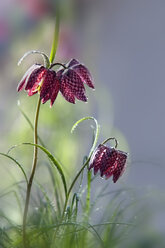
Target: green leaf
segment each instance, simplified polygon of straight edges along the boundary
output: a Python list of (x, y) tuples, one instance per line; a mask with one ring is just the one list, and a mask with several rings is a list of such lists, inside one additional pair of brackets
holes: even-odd
[(3, 153), (0, 153), (0, 155), (4, 156), (10, 159), (16, 163), (17, 165), (21, 170), (25, 178), (26, 182), (27, 184), (28, 182), (28, 180), (25, 172), (21, 164), (15, 159), (11, 156), (7, 154)]
[(98, 140), (100, 125), (99, 127), (97, 120), (93, 117), (88, 116), (90, 117), (85, 117), (79, 120), (72, 126), (71, 133), (73, 133), (73, 132), (77, 127), (80, 123), (86, 120), (92, 120), (94, 121), (96, 126), (95, 129), (95, 135), (93, 144), (89, 154), (89, 156), (90, 158), (94, 150), (97, 143), (97, 139)]
[(41, 149), (48, 157), (53, 164), (57, 169), (61, 177), (63, 184), (64, 188), (65, 196), (67, 196), (67, 186), (65, 177), (62, 169), (60, 164), (52, 154), (44, 147), (40, 145), (31, 143), (23, 143), (23, 145), (28, 145), (35, 146)]
[[(19, 105), (18, 103), (18, 107), (21, 113), (28, 123), (31, 129), (34, 131), (34, 127), (32, 123), (27, 115), (22, 109)], [(42, 140), (38, 134), (37, 136), (39, 141), (41, 145), (45, 147), (45, 146)]]
[(52, 46), (50, 55), (50, 59), (49, 59), (51, 64), (53, 63), (56, 53), (58, 45), (59, 36), (60, 22), (60, 17), (59, 8), (59, 4), (57, 0), (56, 9), (56, 21), (55, 25), (54, 36)]

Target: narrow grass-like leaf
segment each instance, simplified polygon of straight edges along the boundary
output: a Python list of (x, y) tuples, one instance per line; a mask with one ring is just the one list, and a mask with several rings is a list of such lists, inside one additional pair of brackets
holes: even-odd
[(61, 206), (62, 198), (61, 189), (59, 185), (57, 175), (55, 178), (54, 171), (53, 172), (52, 167), (47, 167), (50, 175), (50, 179), (51, 178), (54, 190), (55, 197), (57, 205), (57, 208), (60, 215), (61, 217)]
[(51, 64), (53, 63), (56, 53), (58, 45), (59, 35), (60, 24), (60, 20), (59, 5), (59, 1), (57, 1), (56, 6), (56, 21), (54, 33), (54, 36), (51, 50), (50, 57), (49, 59)]
[(53, 164), (57, 169), (61, 177), (63, 183), (65, 195), (67, 196), (67, 186), (65, 176), (63, 172), (62, 168), (60, 164), (54, 156), (44, 147), (40, 145), (31, 143), (23, 143), (21, 144), (26, 145), (35, 146), (39, 148), (46, 154)]
[(20, 200), (16, 191), (14, 190), (10, 190), (12, 191), (9, 191), (1, 195), (0, 194), (0, 198), (2, 198), (9, 195), (9, 194), (13, 193), (13, 194), (15, 197), (18, 204), (18, 206), (20, 210), (21, 213), (22, 211), (22, 206)]
[(21, 144), (12, 146), (8, 151), (8, 153), (12, 151), (10, 150), (12, 150), (19, 146), (24, 145), (36, 146), (37, 147), (45, 153), (56, 168), (58, 171), (61, 177), (63, 184), (65, 195), (66, 197), (67, 195), (67, 186), (65, 176), (63, 172), (62, 167), (55, 157), (44, 147), (40, 145), (31, 143), (23, 143)]
[(21, 170), (25, 178), (26, 182), (27, 184), (28, 182), (28, 180), (25, 172), (21, 164), (15, 159), (11, 156), (7, 154), (3, 153), (0, 152), (0, 156), (1, 155), (10, 159), (16, 163), (17, 165)]
[(46, 231), (48, 231), (55, 228), (59, 229), (62, 226), (68, 226), (72, 225), (76, 227), (77, 226), (81, 227), (88, 231), (93, 235), (96, 237), (97, 237), (97, 239), (99, 242), (101, 246), (99, 247), (104, 247), (104, 244), (101, 238), (96, 229), (92, 225), (88, 223), (74, 222), (63, 222), (65, 223), (60, 223), (55, 225), (43, 227), (44, 228), (40, 228), (36, 227), (38, 228), (37, 232), (40, 231), (40, 235), (41, 234)]
[(92, 120), (94, 121), (96, 126), (95, 133), (94, 141), (91, 149), (89, 154), (89, 158), (91, 156), (94, 150), (97, 143), (99, 132), (100, 126), (98, 124), (97, 120), (93, 117), (88, 116), (90, 117), (85, 117), (79, 120), (72, 126), (71, 133), (73, 133), (73, 132), (77, 127), (80, 123), (86, 120)]
[[(26, 113), (22, 110), (20, 106), (18, 104), (18, 107), (20, 111), (28, 123), (32, 130), (33, 131), (34, 131), (34, 127), (32, 123)], [(37, 135), (39, 141), (42, 146), (46, 147), (44, 144), (44, 143), (40, 137), (41, 136)]]

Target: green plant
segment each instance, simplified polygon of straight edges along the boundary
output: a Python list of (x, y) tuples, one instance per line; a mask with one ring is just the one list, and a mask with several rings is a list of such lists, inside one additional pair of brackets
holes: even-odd
[[(4, 213), (1, 213), (1, 219), (3, 219), (5, 228), (1, 228), (0, 237), (1, 247), (21, 247), (25, 248), (32, 247), (93, 247), (108, 247), (108, 244), (115, 248), (118, 244), (120, 234), (132, 226), (131, 220), (127, 223), (118, 220), (124, 214), (117, 207), (110, 209), (110, 213), (107, 221), (97, 224), (90, 224), (90, 217), (95, 204), (91, 205), (91, 185), (96, 177), (92, 178), (90, 169), (94, 167), (94, 174), (100, 171), (101, 176), (109, 177), (113, 175), (114, 182), (116, 182), (123, 172), (125, 168), (127, 154), (116, 149), (118, 144), (115, 138), (109, 138), (96, 148), (99, 134), (99, 126), (95, 117), (85, 117), (76, 122), (72, 128), (72, 132), (82, 122), (88, 120), (94, 121), (95, 127), (93, 130), (93, 140), (91, 148), (88, 155), (84, 157), (83, 163), (79, 170), (73, 178), (69, 187), (66, 177), (63, 166), (60, 162), (48, 149), (42, 140), (38, 133), (38, 126), (41, 104), (50, 100), (52, 107), (59, 92), (63, 95), (66, 100), (71, 103), (75, 103), (75, 98), (85, 102), (87, 101), (84, 84), (85, 82), (90, 88), (94, 88), (91, 75), (87, 68), (75, 59), (70, 60), (67, 64), (58, 63), (53, 63), (55, 57), (58, 44), (58, 38), (60, 21), (57, 13), (54, 37), (50, 57), (39, 51), (31, 51), (26, 53), (19, 62), (19, 65), (28, 55), (36, 53), (41, 55), (44, 59), (44, 65), (35, 64), (27, 71), (18, 86), (18, 92), (24, 88), (30, 96), (39, 93), (34, 122), (34, 126), (28, 117), (22, 109), (21, 111), (34, 133), (34, 143), (28, 142), (13, 146), (7, 153), (0, 153), (0, 155), (9, 159), (17, 165), (24, 177), (24, 181), (19, 182), (12, 186), (12, 190), (1, 194), (1, 198), (9, 194), (13, 193), (23, 217), (23, 224), (19, 225), (10, 220)], [(51, 180), (52, 190), (55, 200), (55, 204), (52, 203), (51, 196), (45, 189), (41, 182), (37, 180), (34, 181), (38, 159), (42, 156), (39, 152), (40, 151), (47, 156), (47, 162), (43, 159), (44, 163), (52, 165), (46, 168)], [(10, 153), (15, 149), (24, 146), (34, 148), (32, 167), (29, 177), (23, 165), (14, 158)], [(87, 176), (86, 191), (85, 200), (82, 196), (83, 192), (81, 184), (84, 172)], [(115, 148), (106, 147), (105, 144), (110, 139), (115, 140), (116, 144)], [(115, 192), (111, 203), (116, 201), (119, 192)], [(56, 71), (51, 68), (58, 65), (63, 66)], [(102, 196), (100, 192), (96, 197), (95, 202)], [(29, 205), (34, 206), (29, 214)], [(74, 187), (78, 184), (78, 190), (74, 191)], [(32, 195), (32, 187), (36, 194)], [(21, 207), (25, 201), (24, 208)], [(111, 233), (110, 238), (108, 233)]]

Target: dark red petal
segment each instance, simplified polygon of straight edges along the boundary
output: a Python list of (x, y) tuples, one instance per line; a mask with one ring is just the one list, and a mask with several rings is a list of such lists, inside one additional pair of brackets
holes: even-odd
[(27, 81), (25, 88), (25, 90), (31, 90), (33, 87), (33, 90), (38, 86), (41, 81), (41, 80), (43, 76), (46, 71), (46, 68), (44, 66), (40, 66), (40, 67), (34, 70), (33, 71)]
[(75, 98), (74, 94), (73, 94), (68, 86), (68, 85), (65, 81), (64, 79), (63, 81), (63, 75), (64, 69), (61, 69), (57, 72), (56, 77), (60, 84), (60, 91), (66, 100), (71, 103), (75, 104)]
[(67, 84), (63, 79), (60, 84), (60, 91), (64, 97), (67, 101), (74, 104), (75, 102), (75, 97), (71, 90), (70, 89)]
[(82, 101), (86, 102), (87, 100), (87, 99), (85, 95), (85, 88), (81, 79), (78, 74), (73, 71), (72, 69), (68, 69), (62, 76), (61, 81), (65, 83), (65, 84), (70, 90), (76, 98)]
[(81, 64), (77, 64), (79, 65), (74, 65), (72, 68), (81, 78), (84, 83), (85, 83), (90, 87), (94, 89), (94, 86), (92, 82), (92, 78), (90, 73), (88, 69), (83, 65)]
[(105, 153), (106, 153), (107, 149), (107, 147), (103, 145), (99, 145), (98, 147), (93, 154), (90, 161), (89, 166), (89, 171), (92, 168), (94, 168), (94, 173), (95, 175), (102, 166), (102, 158)]
[(54, 86), (52, 93), (50, 106), (52, 107), (53, 104), (58, 94), (60, 87), (60, 83), (58, 79), (56, 77), (55, 81)]
[(74, 59), (71, 59), (66, 65), (66, 67), (71, 67), (75, 65), (80, 64), (78, 60)]
[(39, 73), (38, 76), (39, 77), (37, 77), (35, 82), (34, 83), (33, 87), (28, 90), (26, 91), (28, 91), (28, 95), (31, 96), (37, 93), (38, 92), (39, 92), (40, 87), (38, 86), (42, 85), (42, 84), (44, 81), (46, 72), (48, 71), (46, 69)]
[(42, 99), (42, 103), (44, 103), (50, 99), (51, 99), (52, 95), (56, 82), (56, 75), (55, 71), (51, 70), (47, 70), (42, 86), (41, 85), (40, 98)]
[(40, 65), (35, 64), (31, 66), (26, 72), (20, 81), (19, 85), (18, 83), (17, 91), (21, 91), (24, 87), (25, 84), (32, 72), (36, 69), (40, 67)]
[(106, 147), (108, 148), (103, 158), (102, 159), (102, 165), (100, 169), (100, 175), (102, 176), (106, 175), (105, 176), (107, 180), (111, 175), (112, 177), (112, 174), (115, 168), (115, 162), (117, 158), (118, 153), (116, 152), (118, 151), (113, 148)]
[(121, 151), (118, 151), (117, 161), (116, 159), (117, 164), (116, 168), (113, 174), (113, 182), (115, 183), (123, 173), (125, 169), (126, 165), (127, 155), (128, 154)]

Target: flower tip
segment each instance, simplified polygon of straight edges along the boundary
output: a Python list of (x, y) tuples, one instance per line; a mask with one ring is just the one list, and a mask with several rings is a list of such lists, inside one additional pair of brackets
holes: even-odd
[(17, 102), (17, 106), (20, 106), (21, 104), (19, 99)]

